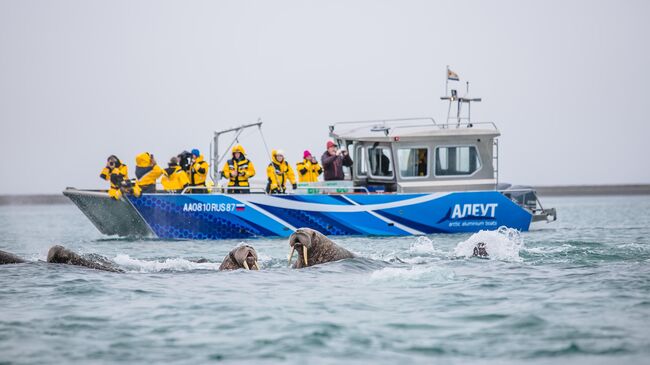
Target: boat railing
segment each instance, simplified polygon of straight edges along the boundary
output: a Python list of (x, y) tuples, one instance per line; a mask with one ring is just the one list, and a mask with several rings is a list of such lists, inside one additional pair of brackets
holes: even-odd
[[(366, 194), (371, 194), (367, 187), (361, 186), (339, 187), (341, 186), (329, 186), (299, 187), (293, 191), (301, 191), (314, 192), (313, 196), (314, 195), (318, 195), (320, 191), (324, 190), (333, 191), (336, 193), (348, 193), (350, 189), (354, 192), (359, 191)], [(331, 194), (330, 192), (325, 194)]]
[(202, 186), (188, 186), (183, 189), (179, 194), (191, 194), (196, 192), (201, 193), (205, 193), (206, 190), (209, 193), (226, 193), (229, 191), (249, 191), (246, 193), (255, 194), (266, 194), (265, 189), (260, 187), (231, 187), (215, 185), (206, 187)]
[[(387, 136), (396, 130), (403, 130), (421, 128), (428, 128), (440, 130), (455, 128), (465, 128), (484, 127), (495, 131), (499, 130), (494, 122), (474, 122), (466, 121), (458, 123), (437, 123), (434, 118), (426, 117), (418, 117), (416, 118), (380, 119), (374, 120), (350, 121), (337, 122), (329, 126), (330, 133), (335, 135), (370, 129), (373, 132), (384, 132)], [(340, 132), (336, 127), (342, 127)]]
[[(207, 191), (209, 194), (220, 193), (227, 193), (230, 191), (240, 191), (244, 190), (251, 194), (268, 194), (264, 188), (260, 187), (238, 187), (216, 186), (207, 187), (199, 186), (187, 186), (178, 194), (191, 194), (195, 192), (204, 193)], [(306, 192), (314, 195), (321, 194), (321, 191), (327, 191), (322, 193), (323, 194), (349, 193), (350, 191), (370, 194), (370, 191), (365, 187), (348, 187), (326, 186), (319, 186), (317, 187), (300, 187), (286, 194), (293, 194)]]

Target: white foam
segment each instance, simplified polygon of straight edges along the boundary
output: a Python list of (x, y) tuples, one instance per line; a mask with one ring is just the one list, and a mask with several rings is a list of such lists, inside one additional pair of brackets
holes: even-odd
[(440, 269), (432, 266), (418, 265), (420, 266), (402, 267), (387, 267), (373, 272), (370, 277), (370, 281), (410, 281), (435, 276), (442, 280), (447, 280), (453, 278), (454, 274), (453, 272), (441, 272)]
[(522, 261), (519, 253), (523, 246), (523, 241), (518, 230), (501, 226), (497, 231), (488, 231), (482, 230), (474, 234), (465, 241), (458, 243), (453, 253), (456, 257), (472, 257), (474, 248), (477, 243), (481, 242), (485, 243), (487, 252), (490, 259), (509, 261)]
[(534, 254), (541, 254), (543, 255), (548, 254), (552, 254), (563, 253), (569, 251), (572, 247), (571, 245), (567, 244), (562, 244), (564, 245), (553, 247), (545, 247), (525, 248), (526, 252)]
[(426, 254), (435, 253), (436, 251), (431, 240), (427, 237), (423, 236), (418, 236), (416, 241), (411, 244), (409, 248), (409, 253), (422, 254)]
[(169, 258), (162, 261), (151, 261), (132, 258), (128, 255), (124, 254), (118, 254), (112, 261), (116, 263), (121, 268), (127, 271), (132, 271), (145, 273), (149, 272), (172, 271), (210, 270), (218, 270), (220, 263), (198, 263), (180, 258)]

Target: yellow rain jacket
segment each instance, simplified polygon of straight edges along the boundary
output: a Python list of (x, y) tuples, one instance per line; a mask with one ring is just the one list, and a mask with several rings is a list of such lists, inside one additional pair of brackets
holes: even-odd
[(189, 179), (186, 172), (182, 170), (180, 166), (171, 166), (163, 170), (163, 175), (161, 181), (164, 189), (169, 192), (180, 193), (189, 183)]
[(267, 184), (267, 192), (272, 193), (286, 193), (286, 180), (288, 179), (295, 188), (296, 182), (294, 172), (292, 168), (285, 159), (281, 162), (277, 161), (276, 156), (276, 150), (272, 150), (272, 162), (268, 165), (267, 170), (268, 181)]
[(123, 164), (118, 160), (121, 166), (112, 168), (112, 170), (109, 166), (103, 168), (100, 174), (100, 178), (106, 180), (110, 182), (110, 188), (108, 192), (109, 196), (117, 200), (119, 200), (122, 195), (120, 188), (121, 188), (121, 182), (128, 179), (128, 169), (127, 165)]
[(299, 182), (305, 182), (309, 183), (313, 182), (317, 182), (320, 174), (324, 171), (318, 162), (312, 163), (310, 159), (305, 159), (297, 164), (297, 170), (298, 174)]
[(209, 170), (209, 165), (204, 159), (203, 155), (200, 155), (195, 161), (192, 165), (190, 169), (190, 186), (205, 186), (206, 184), (207, 174)]
[(147, 151), (136, 156), (136, 173), (137, 183), (144, 193), (155, 193), (155, 185), (157, 181), (163, 174), (163, 169), (159, 166), (157, 164), (151, 165), (152, 160), (151, 156)]
[[(249, 179), (253, 177), (256, 172), (253, 163), (245, 157), (245, 151), (241, 145), (237, 145), (232, 148), (233, 157), (224, 164), (223, 171), (223, 176), (229, 179), (228, 186), (231, 187), (249, 187)], [(240, 159), (235, 159), (234, 153), (239, 151), (241, 155)], [(231, 176), (231, 172), (237, 171), (237, 176)]]

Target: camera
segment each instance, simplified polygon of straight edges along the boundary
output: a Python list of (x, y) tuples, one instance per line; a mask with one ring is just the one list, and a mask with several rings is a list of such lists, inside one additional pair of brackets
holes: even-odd
[(183, 171), (189, 171), (191, 166), (192, 158), (193, 157), (191, 153), (187, 151), (183, 151), (178, 155), (179, 165)]

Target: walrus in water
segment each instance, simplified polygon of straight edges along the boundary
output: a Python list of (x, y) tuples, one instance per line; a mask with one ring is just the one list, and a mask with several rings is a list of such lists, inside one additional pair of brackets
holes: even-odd
[(473, 250), (473, 255), (471, 256), (482, 258), (487, 258), (489, 257), (488, 253), (486, 249), (486, 245), (484, 242), (481, 242), (477, 243)]
[(19, 257), (12, 254), (11, 253), (0, 250), (0, 265), (7, 264), (12, 264), (23, 263), (26, 261)]
[(93, 269), (120, 273), (125, 271), (111, 266), (108, 262), (93, 261), (83, 257), (59, 245), (55, 245), (48, 250), (47, 261), (49, 263), (55, 263), (71, 265), (81, 266)]
[(291, 250), (288, 259), (290, 265), (295, 250), (298, 251), (298, 258), (293, 267), (296, 268), (301, 268), (344, 259), (356, 257), (353, 253), (337, 245), (327, 237), (318, 231), (308, 228), (298, 228), (289, 238), (289, 243)]
[(253, 247), (249, 245), (240, 245), (231, 250), (224, 258), (218, 270), (235, 270), (243, 268), (247, 270), (259, 270), (257, 253)]

